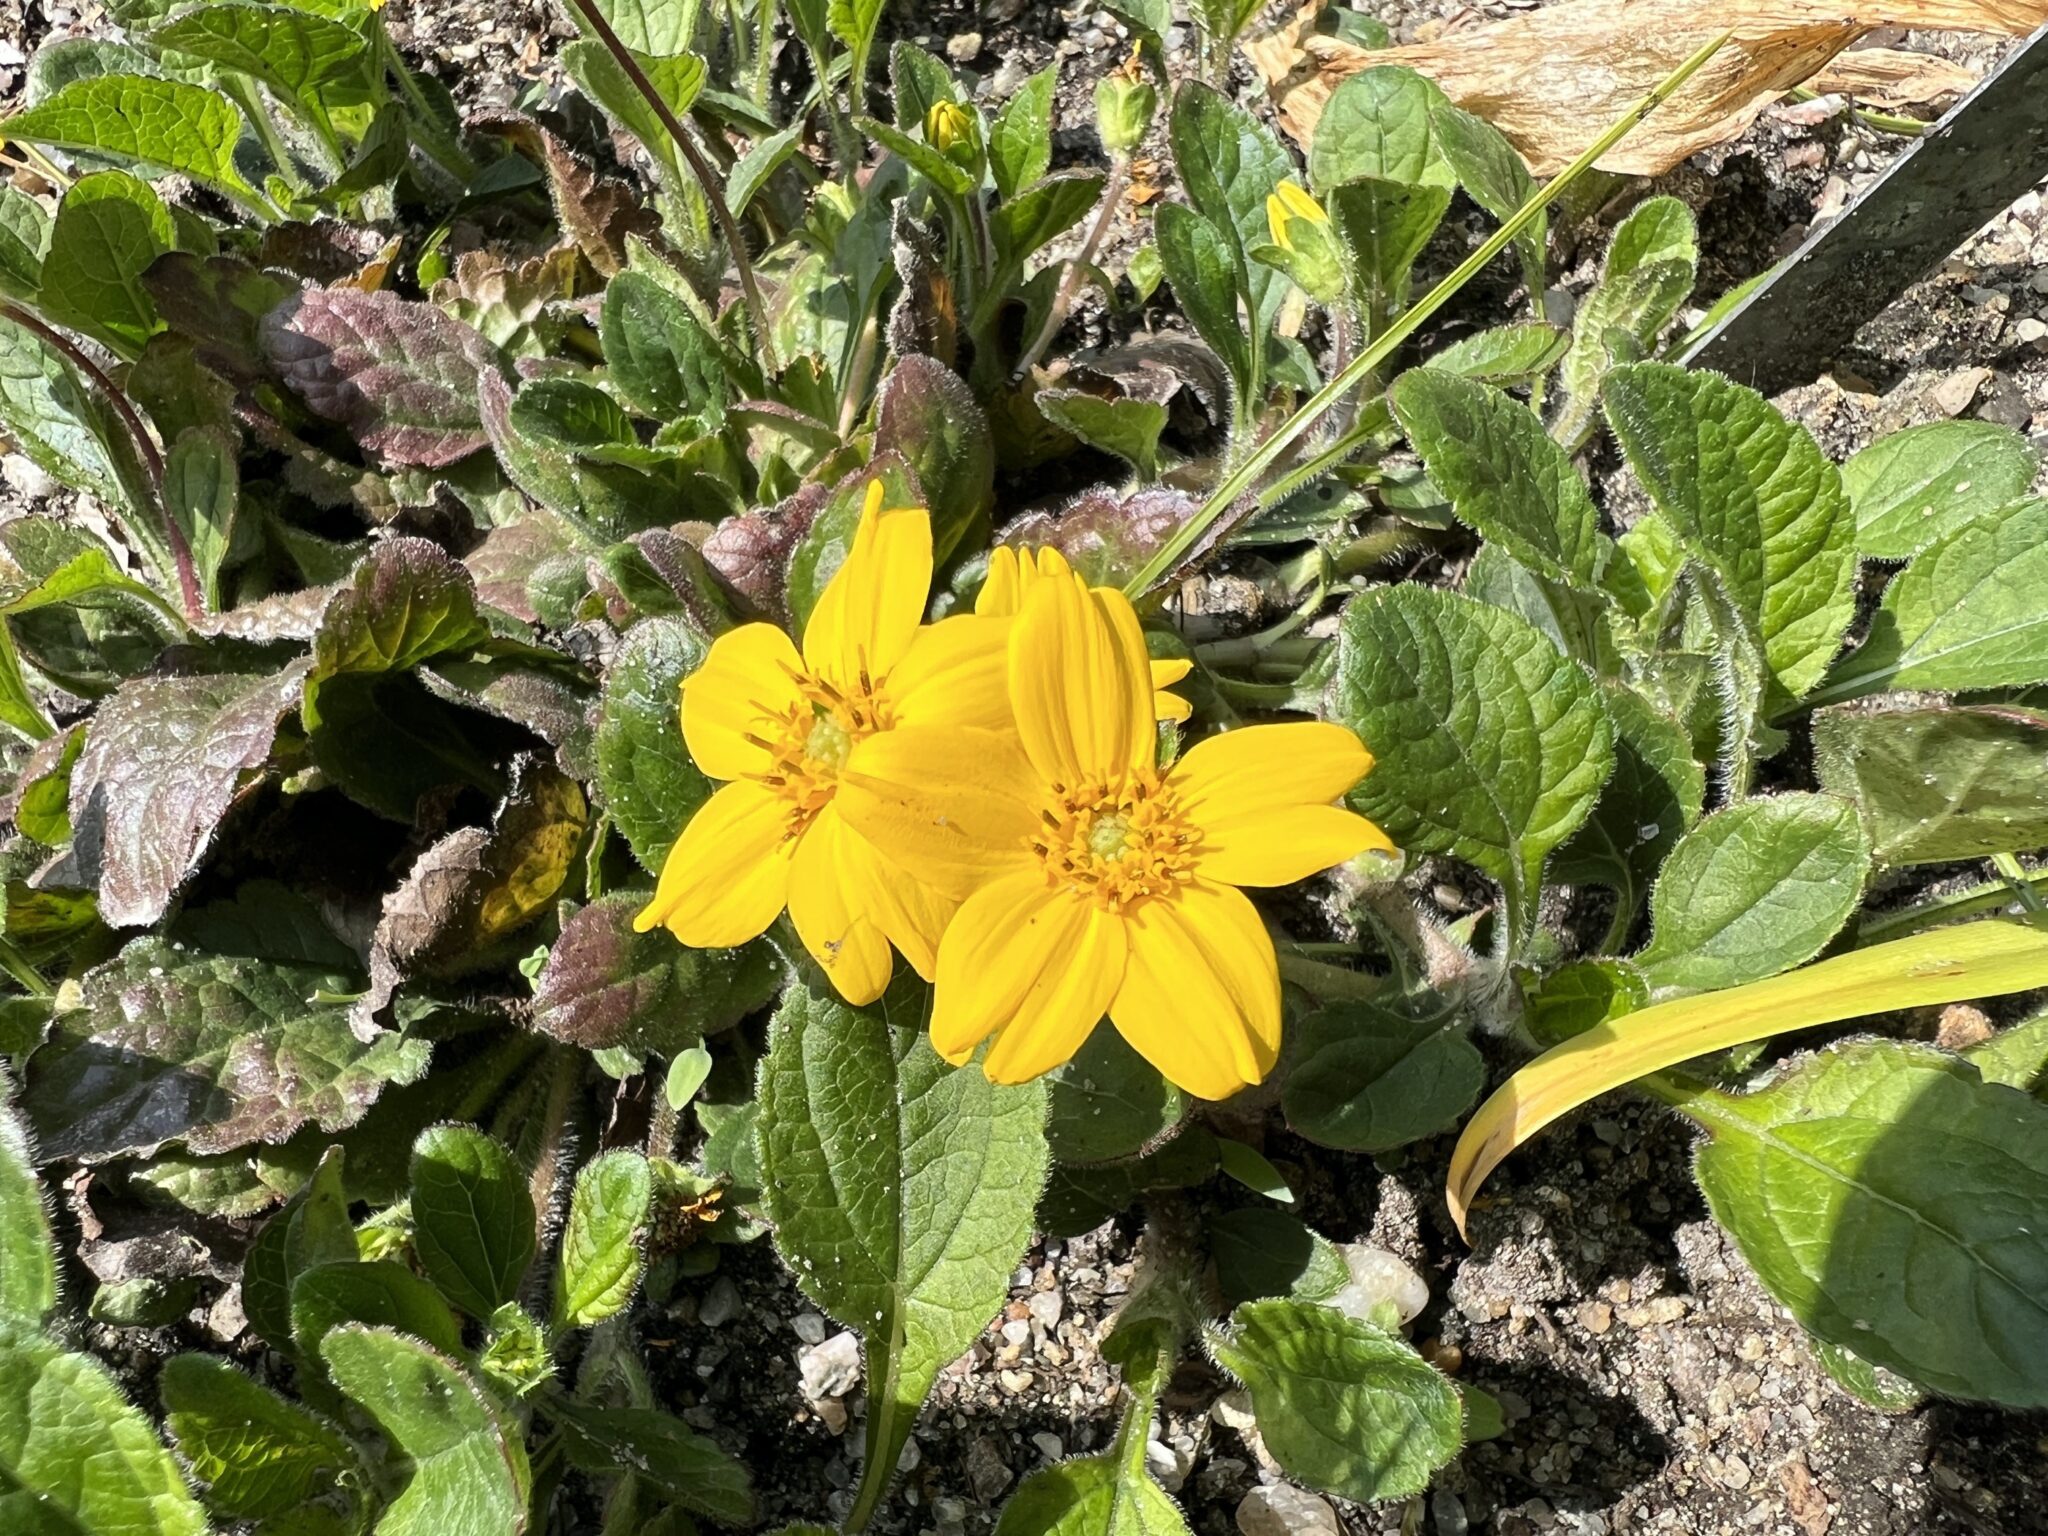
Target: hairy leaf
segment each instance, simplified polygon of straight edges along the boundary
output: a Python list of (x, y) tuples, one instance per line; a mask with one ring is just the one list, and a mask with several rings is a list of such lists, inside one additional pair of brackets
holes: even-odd
[(610, 379), (627, 403), (644, 414), (664, 423), (703, 409), (722, 415), (729, 386), (720, 348), (681, 301), (658, 281), (639, 272), (622, 272), (607, 285), (600, 316), (600, 332)]
[(237, 1520), (286, 1515), (306, 1504), (324, 1505), (337, 1489), (362, 1476), (358, 1452), (333, 1426), (255, 1381), (222, 1358), (188, 1352), (166, 1361), (159, 1382), (165, 1408), (165, 1427), (215, 1512)]
[(1332, 91), (1320, 117), (1308, 157), (1310, 176), (1320, 190), (1365, 178), (1411, 185), (1428, 185), (1450, 190), (1458, 181), (1437, 140), (1431, 109), (1447, 102), (1442, 90), (1425, 77), (1404, 67), (1384, 66), (1364, 70), (1344, 80)]
[(1234, 256), (1222, 230), (1193, 208), (1175, 202), (1162, 205), (1155, 219), (1156, 247), (1166, 280), (1171, 284), (1175, 297), (1195, 331), (1223, 361), (1233, 380), (1242, 388), (1249, 372), (1249, 353), (1238, 308)]
[(994, 504), (995, 448), (987, 420), (967, 383), (950, 369), (928, 357), (914, 354), (901, 359), (877, 392), (875, 452), (895, 452), (910, 467), (924, 493), (932, 521), (934, 558), (942, 563), (970, 530), (985, 525)]
[(1025, 1477), (1004, 1507), (996, 1525), (996, 1536), (1189, 1536), (1190, 1529), (1178, 1504), (1146, 1471), (1143, 1450), (1148, 1438), (1141, 1432), (1135, 1436), (1136, 1455), (1113, 1453), (1075, 1458), (1044, 1467)]
[(653, 1178), (647, 1159), (637, 1152), (621, 1149), (607, 1152), (585, 1165), (578, 1173), (562, 1238), (554, 1291), (554, 1326), (559, 1329), (590, 1326), (622, 1311), (629, 1301), (642, 1271), (642, 1234), (652, 1215)]
[(322, 1354), (337, 1386), (365, 1409), (411, 1466), (409, 1479), (378, 1520), (378, 1536), (514, 1536), (524, 1529), (529, 1474), (521, 1436), (510, 1432), (485, 1393), (452, 1361), (412, 1338), (351, 1324), (335, 1329), (323, 1343)]
[(792, 986), (775, 1021), (760, 1078), (761, 1134), (767, 1205), (780, 1251), (815, 1304), (865, 1337), (867, 1362), (866, 1501), (878, 1496), (939, 1370), (967, 1347), (1002, 1305), (1012, 1270), (1027, 1244), (1047, 1162), (1043, 1087), (997, 1087), (979, 1071), (947, 1067), (923, 1038), (930, 993), (913, 979), (901, 981), (876, 1005), (861, 1010)]
[(1675, 718), (1623, 683), (1602, 684), (1602, 696), (1615, 729), (1615, 769), (1588, 820), (1552, 860), (1551, 877), (1558, 881), (1600, 883), (1617, 892), (1632, 915), (1678, 839), (1698, 822), (1705, 800), (1706, 772), (1693, 755), (1692, 734)]
[(1293, 1028), (1293, 1058), (1284, 1084), (1283, 1101), (1289, 1126), (1309, 1140), (1348, 1151), (1380, 1153), (1450, 1128), (1476, 1099), (1486, 1077), (1482, 1058), (1448, 1010), (1417, 1003), (1350, 1002), (1329, 1006), (1312, 1013)]
[(1065, 1164), (1103, 1163), (1134, 1156), (1165, 1138), (1185, 1117), (1190, 1100), (1166, 1080), (1114, 1030), (1096, 1029), (1068, 1063), (1047, 1076), (1049, 1111), (1047, 1138), (1053, 1157)]
[(1698, 259), (1697, 235), (1690, 209), (1676, 197), (1660, 196), (1644, 200), (1616, 229), (1599, 283), (1580, 303), (1574, 315), (1572, 341), (1559, 375), (1563, 398), (1552, 432), (1567, 449), (1575, 453), (1594, 429), (1603, 380), (1610, 369), (1628, 355), (1616, 356), (1616, 337), (1626, 338), (1631, 349), (1649, 350), (1693, 289)]
[(566, 1397), (555, 1399), (549, 1407), (567, 1431), (565, 1446), (570, 1462), (599, 1476), (628, 1469), (668, 1501), (731, 1528), (749, 1526), (755, 1519), (751, 1480), (744, 1466), (673, 1414), (650, 1408), (590, 1406)]
[[(1505, 222), (1536, 194), (1537, 184), (1519, 153), (1503, 133), (1481, 117), (1445, 102), (1430, 107), (1430, 125), (1440, 151), (1469, 196), (1496, 219)], [(1521, 265), (1528, 302), (1540, 311), (1546, 282), (1547, 213), (1539, 212), (1514, 239), (1514, 248)]]
[(1679, 1107), (1709, 1128), (1695, 1168), (1711, 1207), (1773, 1296), (1819, 1337), (1942, 1393), (2029, 1409), (2048, 1405), (2048, 1107), (2013, 1088), (1983, 1082), (1974, 1067), (1930, 1048), (1906, 1042), (1867, 1040), (1838, 1045), (1807, 1058), (1764, 1089), (1740, 1096), (1705, 1090), (1675, 1096)]
[(153, 43), (256, 78), (289, 100), (317, 96), (319, 87), (345, 74), (364, 49), (366, 41), (360, 32), (338, 19), (294, 6), (240, 3), (236, 0), (220, 0), (187, 10), (150, 34)]
[(1244, 1303), (1232, 1315), (1232, 1333), (1213, 1332), (1210, 1341), (1216, 1359), (1249, 1388), (1262, 1439), (1282, 1469), (1298, 1481), (1364, 1503), (1412, 1496), (1426, 1487), (1431, 1474), (1454, 1455), (1462, 1442), (1460, 1401), (1454, 1387), (1398, 1336), (1318, 1305), (1282, 1299)]
[(1712, 815), (1681, 839), (1665, 862), (1652, 899), (1652, 939), (1634, 961), (1654, 990), (1663, 994), (1710, 991), (1768, 977), (1813, 957), (1834, 935), (1859, 904), (1871, 851), (1851, 803), (1833, 796), (1789, 793), (1747, 800)]
[(432, 1285), (397, 1260), (344, 1260), (316, 1265), (294, 1279), (291, 1292), (292, 1337), (303, 1360), (319, 1361), (328, 1335), (345, 1324), (390, 1327), (454, 1356), (460, 1353), (462, 1326), (444, 1298)]
[(1842, 478), (1856, 516), (1858, 552), (1879, 559), (1908, 559), (1938, 539), (2025, 496), (2038, 467), (2038, 456), (2024, 435), (2008, 427), (1979, 420), (1950, 420), (1917, 425), (1882, 437), (1851, 457), (1842, 467)]
[(38, 304), (50, 318), (87, 334), (125, 356), (134, 356), (160, 324), (153, 302), (142, 283), (142, 275), (175, 241), (170, 214), (150, 186), (123, 171), (104, 171), (81, 177), (65, 194), (53, 226)]
[(0, 425), (14, 441), (17, 450), (54, 477), (117, 508), (147, 505), (148, 483), (131, 438), (114, 409), (65, 357), (15, 322), (0, 315)]
[(658, 873), (669, 849), (693, 814), (709, 797), (712, 787), (691, 761), (680, 732), (681, 682), (701, 664), (708, 648), (702, 635), (684, 619), (663, 616), (634, 625), (605, 672), (596, 737), (598, 779), (613, 820), (644, 869)]
[(1795, 701), (1810, 692), (1825, 673), (1854, 611), (1853, 517), (1839, 475), (1804, 429), (1788, 421), (1757, 393), (1710, 372), (1690, 372), (1666, 364), (1638, 363), (1610, 371), (1602, 391), (1612, 423), (1632, 465), (1690, 556), (1710, 571), (1730, 604), (1755, 633), (1777, 697)]
[(1480, 868), (1504, 886), (1510, 935), (1523, 936), (1532, 921), (1544, 858), (1584, 822), (1613, 765), (1612, 728), (1593, 681), (1536, 629), (1505, 611), (1450, 593), (1413, 585), (1370, 590), (1345, 612), (1332, 701), (1334, 717), (1357, 732), (1376, 758), (1376, 769), (1352, 796), (1357, 808), (1380, 823), (1397, 843), (1420, 852), (1447, 852)]
[(1159, 437), (1168, 423), (1168, 407), (1154, 401), (1124, 397), (1106, 397), (1078, 390), (1044, 390), (1035, 396), (1035, 403), (1047, 420), (1069, 432), (1089, 446), (1119, 456), (1130, 463), (1141, 481), (1150, 482), (1157, 479)]
[(1348, 1266), (1336, 1247), (1293, 1215), (1266, 1207), (1246, 1207), (1218, 1214), (1207, 1222), (1208, 1247), (1216, 1268), (1217, 1284), (1226, 1306), (1269, 1297), (1286, 1297), (1303, 1301), (1323, 1301), (1335, 1295), (1351, 1279)]
[(27, 1136), (12, 1102), (11, 1082), (0, 1072), (0, 1318), (17, 1322), (37, 1328), (59, 1300), (56, 1259), (44, 1193), (35, 1171)]
[(283, 1140), (308, 1122), (333, 1133), (355, 1123), (387, 1083), (410, 1081), (426, 1069), (429, 1045), (393, 1031), (365, 1045), (350, 1034), (346, 1003), (330, 998), (355, 991), (361, 978), (316, 964), (277, 962), (179, 948), (159, 937), (144, 937), (84, 976), (82, 1008), (59, 1017), (51, 1039), (31, 1060), (27, 1099), (43, 1157), (95, 1160), (181, 1140), (191, 1151), (206, 1153)]
[(2013, 705), (1906, 708), (1875, 713), (1831, 708), (1814, 716), (1814, 749), (1821, 786), (1856, 802), (1878, 863), (1896, 866), (1969, 859), (2048, 846), (2048, 782), (2041, 769), (2048, 756), (2048, 715)]
[(1222, 234), (1238, 268), (1237, 281), (1252, 315), (1251, 334), (1256, 343), (1265, 340), (1267, 327), (1289, 289), (1288, 279), (1275, 269), (1245, 259), (1245, 252), (1271, 238), (1266, 203), (1280, 182), (1294, 175), (1294, 160), (1267, 125), (1224, 94), (1197, 81), (1187, 81), (1175, 93), (1168, 117), (1168, 133), (1177, 169), (1192, 205)]
[(2028, 500), (2011, 505), (1955, 530), (1924, 549), (1887, 589), (1865, 643), (1840, 661), (1814, 700), (1828, 703), (1888, 689), (1967, 690), (2026, 685), (2048, 679), (2048, 608), (2038, 600), (2048, 573), (2048, 500)]
[(102, 704), (72, 775), (68, 802), (75, 857), (84, 872), (96, 877), (101, 915), (113, 927), (141, 926), (157, 921), (202, 859), (247, 774), (267, 761), (280, 719), (296, 705), (309, 667), (302, 659), (268, 675), (225, 674), (141, 679), (128, 683)]
[(172, 1456), (160, 1443), (151, 1424), (126, 1401), (110, 1373), (90, 1356), (68, 1352), (16, 1320), (0, 1320), (0, 1380), (10, 1385), (0, 1396), (0, 1505), (24, 1531), (106, 1536), (205, 1536), (209, 1526)]
[(536, 1212), (525, 1174), (500, 1142), (468, 1126), (444, 1125), (428, 1129), (414, 1144), (411, 1161), (410, 1204), (414, 1226), (414, 1247), (422, 1268), (444, 1295), (474, 1318), (486, 1321), (498, 1307), (514, 1300), (536, 1248)]
[(261, 328), (263, 352), (314, 413), (346, 426), (358, 441), (393, 465), (447, 466), (488, 444), (478, 402), (480, 377), (503, 371), (502, 355), (483, 335), (431, 304), (407, 300), (387, 291), (307, 288), (264, 317)]
[(255, 194), (235, 168), (233, 156), (243, 125), (241, 113), (220, 93), (187, 83), (132, 74), (110, 74), (69, 82), (33, 106), (8, 118), (8, 136), (17, 141), (80, 151), (97, 151), (187, 174), (246, 202)]
[(1375, 176), (1354, 178), (1328, 190), (1331, 217), (1352, 253), (1355, 285), (1372, 332), (1376, 334), (1407, 305), (1412, 269), (1448, 210), (1452, 193), (1448, 185), (1423, 185)]
[(699, 950), (680, 945), (665, 929), (635, 934), (632, 920), (647, 901), (644, 894), (618, 891), (578, 910), (563, 926), (535, 988), (533, 1026), (559, 1040), (593, 1050), (624, 1049), (636, 1055), (672, 1058), (704, 1037), (725, 1030), (772, 999), (781, 982), (781, 969), (771, 949), (760, 943), (724, 950)]
[(1053, 109), (1058, 67), (1055, 63), (1033, 74), (1014, 92), (997, 113), (990, 128), (987, 147), (991, 171), (1001, 198), (1010, 199), (1042, 178), (1050, 164)]

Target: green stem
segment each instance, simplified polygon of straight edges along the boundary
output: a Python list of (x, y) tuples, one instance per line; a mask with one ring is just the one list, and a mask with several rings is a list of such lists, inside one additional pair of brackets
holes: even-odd
[(1277, 953), (1279, 973), (1282, 979), (1294, 983), (1317, 997), (1344, 1000), (1368, 1000), (1383, 997), (1386, 987), (1385, 979), (1371, 974), (1314, 960), (1289, 948), (1280, 948)]
[(2004, 879), (2012, 893), (2029, 915), (2037, 917), (2048, 910), (2033, 883), (2033, 878), (2021, 865), (2016, 855), (2009, 851), (1992, 855), (1993, 866)]
[[(2014, 886), (2002, 879), (1877, 915), (1859, 924), (1856, 935), (1857, 947), (1864, 947), (1999, 910), (2015, 900)], [(2048, 874), (2030, 877), (2025, 883), (2039, 901), (2048, 889)]]
[(753, 327), (765, 372), (772, 377), (779, 372), (769, 325), (768, 312), (741, 229), (724, 196), (722, 187), (693, 137), (603, 15), (594, 0), (568, 0), (623, 71), (666, 130), (692, 172), (728, 246)]
[(1129, 182), (1130, 158), (1128, 154), (1112, 155), (1111, 167), (1093, 222), (1077, 254), (1070, 259), (1058, 289), (1036, 336), (1011, 372), (1011, 382), (1022, 382), (1057, 336), (1108, 231)]
[[(1877, 131), (1903, 136), (1922, 137), (1932, 125), (1926, 121), (1883, 112), (1859, 106), (1851, 99), (1848, 105), (1850, 114), (1865, 125)], [(1796, 103), (1808, 102), (1819, 99), (1821, 93), (1809, 87), (1798, 87), (1786, 93), (1784, 100)]]
[(0, 938), (0, 967), (15, 979), (31, 997), (48, 997), (53, 995), (53, 989), (10, 939)]
[(1724, 32), (1700, 48), (1581, 153), (1563, 172), (1542, 188), (1469, 257), (1334, 376), (1225, 477), (1199, 511), (1173, 534), (1123, 589), (1135, 599), (1141, 596), (1178, 563), (1299, 438), (1391, 355), (1571, 185), (1592, 169), (1596, 161), (1650, 114), (1723, 47), (1732, 33)]
[(305, 183), (261, 96), (260, 88), (249, 77), (224, 71), (218, 81), (220, 87), (237, 105), (281, 177), (298, 192), (304, 192)]
[(459, 185), (465, 186), (476, 176), (476, 166), (458, 145), (447, 142), (438, 130), (436, 113), (420, 87), (417, 80), (383, 27), (380, 12), (375, 12), (373, 24), (386, 67), (413, 108), (416, 144)]

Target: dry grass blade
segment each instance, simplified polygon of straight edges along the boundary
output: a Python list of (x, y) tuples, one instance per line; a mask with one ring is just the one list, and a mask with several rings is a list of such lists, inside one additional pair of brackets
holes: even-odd
[(1658, 175), (1702, 148), (1734, 139), (1776, 97), (1811, 80), (1845, 49), (1878, 26), (1906, 26), (2021, 35), (2048, 21), (2045, 0), (1585, 0), (1573, 0), (1416, 44), (1371, 51), (1312, 30), (1326, 0), (1309, 0), (1288, 17), (1248, 33), (1242, 45), (1267, 82), (1287, 131), (1306, 145), (1332, 89), (1351, 74), (1380, 65), (1407, 65), (1433, 78), (1458, 105), (1491, 121), (1511, 139), (1539, 176), (1553, 174), (1586, 147), (1599, 126), (1662, 79), (1709, 35), (1728, 28), (1735, 40), (1668, 102), (1652, 122), (1601, 158), (1602, 169)]
[(1454, 1150), (1447, 1178), (1447, 1203), (1462, 1236), (1472, 1197), (1492, 1170), (1519, 1146), (1562, 1115), (1604, 1093), (1679, 1062), (1781, 1033), (1885, 1011), (1986, 998), (2048, 985), (2048, 931), (2017, 922), (1992, 920), (1936, 930), (1838, 956), (1766, 981), (1663, 1003), (1588, 1031), (1534, 1059), (1491, 1095), (1468, 1122)]

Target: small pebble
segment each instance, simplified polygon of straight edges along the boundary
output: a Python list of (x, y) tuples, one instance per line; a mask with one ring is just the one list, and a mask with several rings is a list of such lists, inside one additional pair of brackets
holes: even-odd
[(706, 1327), (717, 1328), (731, 1320), (738, 1313), (740, 1300), (737, 1287), (730, 1277), (720, 1275), (706, 1291), (699, 1305), (698, 1321)]
[(1342, 1528), (1332, 1506), (1320, 1496), (1284, 1483), (1255, 1487), (1239, 1504), (1235, 1513), (1235, 1521), (1241, 1536), (1342, 1536)]
[(818, 1345), (824, 1341), (828, 1329), (823, 1317), (814, 1312), (806, 1312), (798, 1315), (791, 1321), (791, 1327), (801, 1341), (808, 1345)]
[(1065, 1454), (1065, 1449), (1058, 1436), (1046, 1431), (1032, 1433), (1031, 1440), (1033, 1445), (1048, 1462), (1058, 1462)]
[(805, 1397), (814, 1402), (824, 1398), (843, 1396), (860, 1381), (861, 1365), (857, 1336), (850, 1332), (841, 1332), (803, 1350), (798, 1357), (801, 1390)]
[(965, 64), (970, 62), (982, 52), (984, 40), (980, 32), (966, 32), (950, 37), (946, 45), (947, 56), (956, 63)]

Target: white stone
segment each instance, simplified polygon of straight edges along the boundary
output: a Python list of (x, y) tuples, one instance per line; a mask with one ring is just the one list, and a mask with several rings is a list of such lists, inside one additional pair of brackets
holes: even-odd
[(1254, 1487), (1239, 1504), (1235, 1513), (1236, 1524), (1243, 1536), (1342, 1536), (1342, 1529), (1332, 1505), (1319, 1496), (1285, 1483)]
[(699, 1320), (705, 1327), (719, 1328), (738, 1314), (740, 1300), (737, 1287), (729, 1276), (719, 1276), (706, 1292), (699, 1305)]
[(813, 1401), (845, 1395), (858, 1384), (861, 1374), (861, 1361), (857, 1336), (851, 1332), (842, 1332), (803, 1350), (798, 1357), (801, 1390), (805, 1397)]
[(1050, 1432), (1040, 1431), (1032, 1434), (1031, 1439), (1033, 1445), (1048, 1462), (1058, 1462), (1065, 1454), (1065, 1448), (1058, 1436)]
[(1367, 1321), (1376, 1305), (1384, 1300), (1393, 1303), (1399, 1322), (1404, 1325), (1423, 1311), (1429, 1300), (1428, 1285), (1414, 1269), (1389, 1251), (1367, 1243), (1353, 1243), (1339, 1247), (1350, 1274), (1350, 1281), (1324, 1303), (1337, 1311)]
[(815, 1312), (804, 1312), (791, 1320), (792, 1329), (803, 1343), (814, 1346), (824, 1342), (827, 1330), (825, 1319)]

